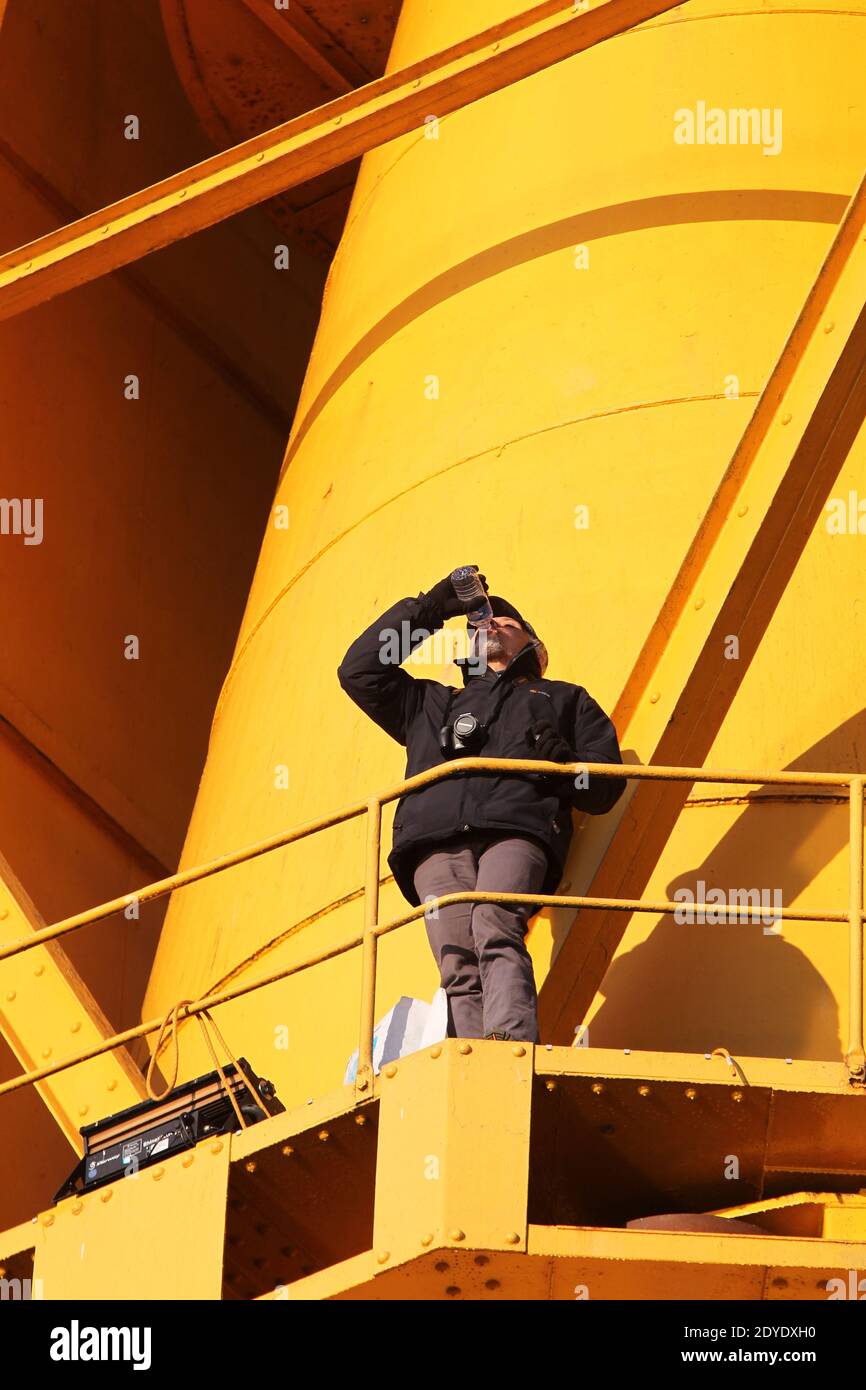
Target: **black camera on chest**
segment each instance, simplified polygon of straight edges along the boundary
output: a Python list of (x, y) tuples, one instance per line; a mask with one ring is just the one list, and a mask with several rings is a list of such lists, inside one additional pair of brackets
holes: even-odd
[(474, 714), (466, 712), (458, 715), (451, 721), (442, 726), (440, 733), (440, 750), (444, 757), (457, 757), (477, 754), (484, 745), (487, 735), (487, 728)]

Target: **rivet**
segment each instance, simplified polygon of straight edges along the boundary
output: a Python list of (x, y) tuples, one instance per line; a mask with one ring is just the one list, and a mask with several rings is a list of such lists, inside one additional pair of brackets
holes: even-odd
[(362, 1126), (366, 1125), (367, 1121), (367, 1116), (363, 1114), (359, 1114), (354, 1117), (354, 1121), (358, 1126)]
[(462, 1055), (470, 1055), (472, 1051), (471, 1043), (464, 1041), (458, 1044), (458, 1052)]
[(631, 1054), (631, 1049), (629, 1048), (624, 1048), (622, 1053), (627, 1056)]
[(736, 1102), (741, 1102), (743, 1098), (742, 1091), (732, 1091), (732, 1100)]
[(500, 47), (500, 43), (497, 41), (492, 44), (491, 49), (492, 52), (497, 52)]
[(781, 424), (784, 426), (791, 422), (792, 416), (790, 412), (787, 412), (782, 415), (781, 420)]
[(210, 1146), (210, 1152), (215, 1155), (219, 1154), (222, 1150), (223, 1144), (221, 1140), (215, 1140)]
[(452, 1285), (447, 1287), (445, 1291), (447, 1296), (452, 1297), (456, 1297), (461, 1294), (461, 1290), (459, 1286)]
[(684, 1093), (686, 1098), (691, 1101), (695, 1099), (697, 1095), (695, 1088), (691, 1087), (687, 1087)]
[(465, 1239), (465, 1232), (459, 1228), (454, 1228), (449, 1233), (449, 1238), (454, 1241), (461, 1241)]
[(342, 120), (342, 116), (338, 114), (338, 116), (334, 118), (334, 122), (335, 126), (340, 124)]
[(106, 1203), (110, 1201), (113, 1195), (113, 1189), (110, 1186), (101, 1192), (100, 1199), (101, 1203)]
[(432, 1059), (436, 1059), (441, 1056), (442, 1050), (441, 1046), (436, 1046), (432, 1048), (430, 1055)]
[(485, 1281), (485, 1288), (492, 1291), (498, 1289), (500, 1286), (500, 1281), (494, 1278)]
[(165, 1171), (162, 1167), (158, 1167), (153, 1170), (152, 1177), (154, 1181), (159, 1181), (165, 1176)]
[(42, 1057), (47, 1059), (51, 1056), (52, 1052), (51, 1047), (47, 1047), (42, 1050)]
[(505, 1238), (506, 1243), (510, 1245), (516, 1245), (520, 1243), (520, 1237), (518, 1233), (512, 1231), (507, 1234)]
[(9, 909), (3, 906), (0, 910), (0, 920), (5, 920), (9, 915)]
[(44, 973), (44, 964), (40, 964), (35, 967), (34, 971), (34, 975), (38, 977)]
[(79, 1106), (78, 1111), (79, 1116), (84, 1116), (88, 1113), (89, 1107), (86, 1103), (83, 1105)]
[(11, 1003), (16, 997), (16, 990), (9, 990), (6, 995), (6, 1000)]
[(110, 224), (105, 224), (101, 229), (101, 235), (106, 235), (110, 230)]
[(553, 1045), (549, 1043), (545, 1045), (545, 1047), (547, 1051), (552, 1051), (553, 1049)]
[(711, 1054), (707, 1053), (704, 1054), (704, 1059), (707, 1060), (711, 1060)]
[(187, 189), (183, 189), (178, 192), (178, 200), (185, 198), (187, 194)]
[(80, 1201), (74, 1201), (71, 1207), (71, 1211), (74, 1216), (80, 1214), (83, 1209), (83, 1203)]
[(386, 1263), (390, 1257), (390, 1252), (382, 1250), (378, 1252), (376, 1256), (377, 1262), (379, 1265)]
[(785, 1059), (786, 1064), (788, 1065), (792, 1065), (792, 1058), (789, 1057)]
[(70, 1031), (74, 1034), (80, 1031), (81, 1025), (80, 1021), (76, 1020), (76, 1021), (72, 1023), (70, 1027)]
[(746, 515), (749, 509), (747, 504), (744, 504), (737, 508), (737, 516), (742, 517)]
[(823, 333), (827, 334), (831, 333), (835, 327), (835, 321), (830, 320), (825, 323)]
[(704, 606), (705, 600), (701, 597), (696, 600), (694, 604), (695, 610), (699, 610)]
[(111, 1092), (115, 1090), (118, 1084), (116, 1079), (111, 1079), (107, 1084), (107, 1089)]
[(384, 1075), (392, 1079), (397, 1073), (397, 1067), (393, 1062), (384, 1068)]
[(41, 1218), (43, 1226), (48, 1227), (53, 1226), (55, 1218), (54, 1215), (49, 1213), (50, 1214), (46, 1214)]
[(556, 1088), (556, 1081), (550, 1079), (545, 1082), (546, 1088), (549, 1092), (553, 1092)]
[(444, 1260), (438, 1260), (434, 1267), (437, 1272), (442, 1273), (447, 1271), (450, 1267), (448, 1262)]
[(592, 1094), (599, 1095), (603, 1094), (605, 1088), (602, 1082), (594, 1082), (591, 1087)]
[(327, 1142), (330, 1137), (330, 1133), (325, 1129), (318, 1131), (318, 1139), (323, 1142)]
[(477, 1266), (486, 1266), (489, 1262), (489, 1256), (483, 1254), (475, 1255), (474, 1262)]
[(638, 1087), (638, 1094), (643, 1097), (648, 1097), (651, 1093), (651, 1089), (647, 1084), (643, 1084)]
[(189, 1168), (192, 1164), (194, 1160), (194, 1155), (190, 1153), (183, 1157), (182, 1162), (182, 1168)]
[(262, 162), (264, 159), (264, 152), (259, 152), (256, 157), (256, 162)]
[(421, 1237), (420, 1242), (422, 1246), (427, 1247), (432, 1243), (433, 1239), (433, 1233), (426, 1233)]
[(255, 1160), (248, 1160), (244, 1165), (245, 1171), (251, 1174), (255, 1173), (256, 1169), (256, 1164)]
[(412, 85), (414, 89), (420, 88), (421, 83), (421, 78), (416, 78)]
[(650, 699), (650, 703), (657, 703), (660, 697), (660, 692), (656, 691), (651, 694)]
[(362, 1078), (357, 1081), (357, 1089), (362, 1091), (368, 1089), (368, 1082), (367, 1078)]
[(288, 1157), (292, 1156), (294, 1152), (293, 1146), (287, 1144), (282, 1146), (281, 1152), (283, 1156)]
[(526, 1055), (526, 1050), (524, 1046), (520, 1045), (517, 1045), (512, 1048), (513, 1054), (517, 1057), (522, 1057)]

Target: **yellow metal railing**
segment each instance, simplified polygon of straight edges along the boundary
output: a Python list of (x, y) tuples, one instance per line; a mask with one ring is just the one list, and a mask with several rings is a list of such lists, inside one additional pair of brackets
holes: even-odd
[[(379, 937), (414, 921), (432, 909), (463, 902), (523, 902), (537, 905), (665, 914), (684, 910), (681, 902), (467, 891), (443, 895), (381, 924), (378, 920), (382, 807), (441, 778), (467, 772), (495, 772), (506, 775), (536, 774), (608, 776), (637, 780), (661, 780), (724, 784), (822, 786), (847, 789), (849, 802), (849, 901), (847, 912), (774, 909), (774, 919), (849, 923), (849, 1040), (845, 1059), (851, 1080), (866, 1079), (863, 1027), (864, 954), (863, 949), (863, 794), (866, 778), (863, 774), (731, 771), (624, 764), (556, 763), (534, 760), (466, 758), (443, 764), (408, 779), (375, 796), (199, 866), (185, 870), (39, 930), (26, 938), (0, 946), (0, 962), (106, 918), (134, 904), (148, 903), (184, 887), (364, 814), (368, 815), (363, 934), (264, 977), (190, 1002), (178, 1010), (178, 1019), (194, 1016), (361, 946), (362, 955), (361, 1014), (356, 1092), (372, 1092), (377, 948)], [(24, 1073), (0, 1084), (0, 1095), (46, 1080), (59, 1073), (161, 1029), (162, 1017), (118, 1033), (87, 1050), (43, 1068)], [(712, 911), (724, 914), (724, 921), (749, 921), (765, 907), (712, 905)]]

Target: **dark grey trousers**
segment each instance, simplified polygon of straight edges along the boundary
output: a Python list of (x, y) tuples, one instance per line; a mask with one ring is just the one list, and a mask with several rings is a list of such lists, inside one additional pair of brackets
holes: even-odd
[[(493, 1032), (505, 1032), (515, 1039), (538, 1043), (537, 995), (531, 959), (525, 945), (526, 926), (533, 904), (464, 903), (428, 909), (425, 918), (427, 933), (448, 999), (449, 1037), (482, 1038)], [(468, 835), (432, 850), (419, 861), (414, 872), (414, 884), (422, 904), (429, 898), (463, 890), (539, 892), (548, 871), (547, 855), (540, 845), (525, 838), (500, 834)]]

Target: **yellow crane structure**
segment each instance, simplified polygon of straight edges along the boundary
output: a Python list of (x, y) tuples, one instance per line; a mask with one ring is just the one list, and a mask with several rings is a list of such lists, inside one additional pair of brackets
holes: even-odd
[[(134, 0), (122, 27), (110, 4), (0, 1), (0, 393), (3, 415), (2, 581), (14, 587), (0, 682), (0, 1023), (1, 1277), (37, 1284), (45, 1299), (812, 1299), (866, 1266), (863, 831), (866, 717), (860, 706), (866, 531), (866, 0), (473, 0), (272, 4), (269, 0)], [(550, 653), (550, 676), (586, 685), (615, 721), (630, 783), (612, 814), (579, 822), (562, 884), (533, 920), (528, 940), (539, 988), (541, 1044), (448, 1039), (374, 1069), (373, 1025), (402, 995), (429, 1000), (438, 984), (420, 909), (409, 909), (382, 863), (403, 772), (400, 750), (348, 703), (335, 677), (343, 652), (374, 615), (470, 559), (533, 620)], [(81, 1147), (80, 1128), (146, 1097), (145, 1072), (164, 1019), (174, 1011), (180, 1080), (212, 1066), (197, 1019), (211, 1012), (235, 1052), (273, 1081), (285, 1112), (91, 1192), (51, 1202)], [(447, 652), (428, 642), (411, 673), (457, 683)], [(460, 761), (410, 784), (461, 772)]]

